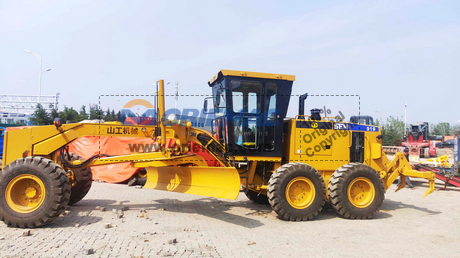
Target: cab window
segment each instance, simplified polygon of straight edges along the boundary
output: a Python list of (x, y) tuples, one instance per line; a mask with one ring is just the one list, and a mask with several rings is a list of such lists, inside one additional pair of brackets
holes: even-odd
[(232, 90), (232, 110), (234, 114), (233, 120), (234, 130), (233, 132), (235, 144), (247, 149), (258, 149), (259, 147), (261, 124), (260, 113), (261, 115), (262, 86), (261, 82), (257, 81), (241, 80), (232, 80), (230, 87)]
[(233, 110), (234, 113), (246, 113), (255, 114), (260, 113), (260, 102), (261, 102), (260, 98), (262, 86), (259, 81), (247, 81), (233, 80), (231, 83), (232, 92)]

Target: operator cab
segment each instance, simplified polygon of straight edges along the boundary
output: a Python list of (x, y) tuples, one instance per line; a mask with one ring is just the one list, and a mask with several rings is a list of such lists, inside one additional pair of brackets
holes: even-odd
[[(289, 103), (292, 87), (295, 76), (264, 73), (245, 72), (228, 70), (221, 70), (207, 83), (212, 87), (213, 97), (215, 122), (214, 122), (216, 137), (219, 142), (224, 145), (227, 154), (235, 156), (239, 155), (244, 156), (265, 156), (280, 157), (282, 153), (283, 121), (285, 117)], [(205, 110), (207, 106), (207, 102), (205, 102)]]
[[(411, 137), (413, 138), (409, 141), (425, 141), (428, 139), (429, 131), (429, 126), (428, 122), (421, 122), (423, 123), (410, 124), (409, 137), (410, 139)], [(422, 139), (419, 138), (422, 137)]]

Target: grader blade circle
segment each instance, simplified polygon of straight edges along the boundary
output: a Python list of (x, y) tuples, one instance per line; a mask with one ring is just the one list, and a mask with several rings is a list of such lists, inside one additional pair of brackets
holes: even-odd
[(147, 181), (144, 188), (148, 188), (173, 192), (184, 193), (218, 198), (231, 199), (233, 200), (237, 198), (240, 190), (240, 178), (236, 169), (232, 167), (210, 167), (190, 166), (186, 167), (172, 166), (167, 167), (147, 167)]

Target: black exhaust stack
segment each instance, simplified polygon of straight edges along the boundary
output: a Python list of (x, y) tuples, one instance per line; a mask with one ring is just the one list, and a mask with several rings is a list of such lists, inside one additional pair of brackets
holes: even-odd
[(299, 110), (298, 114), (299, 116), (303, 116), (304, 114), (305, 105), (305, 101), (307, 98), (308, 97), (308, 93), (306, 93), (304, 94), (299, 96)]

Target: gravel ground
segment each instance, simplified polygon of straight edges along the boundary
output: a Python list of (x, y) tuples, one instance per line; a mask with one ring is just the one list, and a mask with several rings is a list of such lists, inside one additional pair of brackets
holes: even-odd
[[(313, 221), (301, 222), (288, 222), (279, 220), (269, 206), (253, 204), (241, 193), (237, 200), (231, 201), (131, 187), (118, 184), (95, 183), (87, 197), (67, 211), (52, 224), (42, 228), (30, 230), (30, 237), (27, 230), (10, 228), (0, 222), (0, 257), (166, 257), (287, 257), (292, 256), (335, 257), (453, 257), (459, 254), (460, 210), (458, 203), (460, 189), (451, 186), (445, 191), (437, 191), (427, 197), (421, 198), (429, 185), (422, 180), (414, 179), (415, 190), (406, 188), (395, 194), (395, 184), (389, 189), (380, 212), (372, 220), (349, 220), (340, 218), (327, 206)], [(106, 211), (97, 210), (102, 206)], [(443, 185), (440, 181), (437, 188)]]

